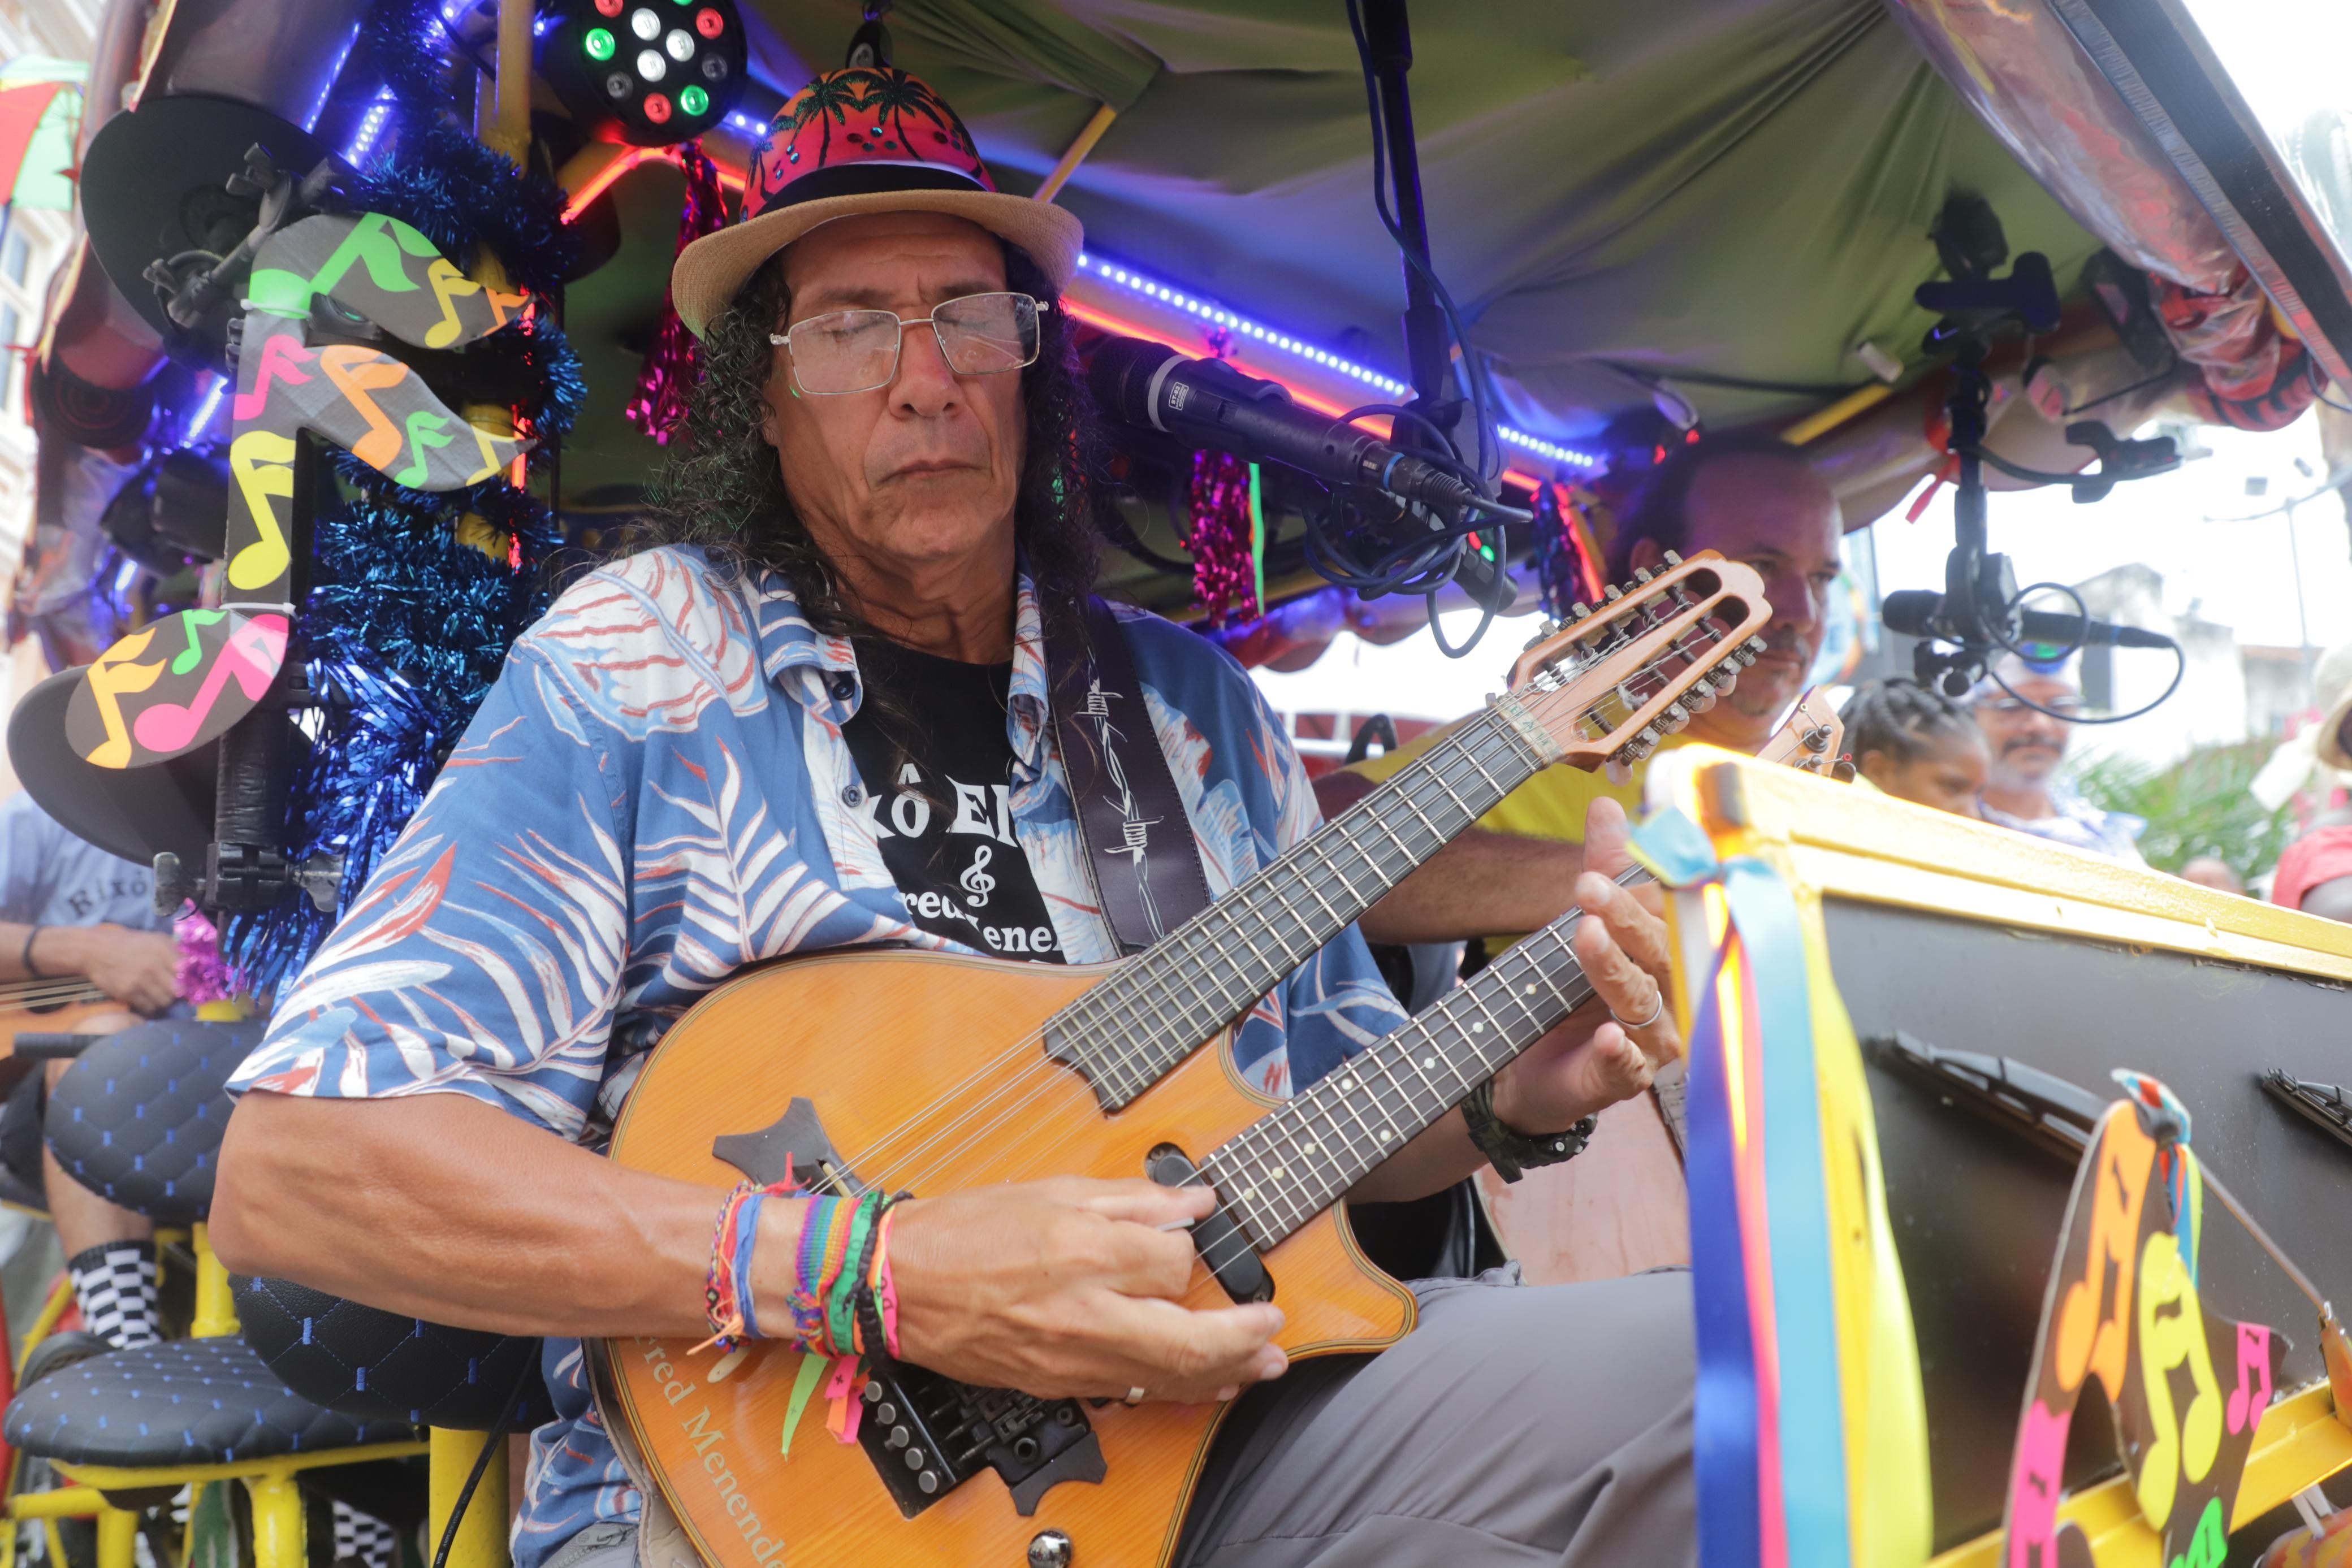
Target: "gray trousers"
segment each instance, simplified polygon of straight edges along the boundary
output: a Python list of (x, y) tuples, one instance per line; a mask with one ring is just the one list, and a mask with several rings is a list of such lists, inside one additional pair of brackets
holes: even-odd
[[(1675, 1270), (1580, 1285), (1523, 1288), (1499, 1270), (1475, 1281), (1420, 1281), (1420, 1324), (1402, 1343), (1379, 1355), (1312, 1358), (1245, 1395), (1219, 1436), (1187, 1520), (1177, 1568), (1573, 1568), (1634, 1563), (1664, 1568), (1696, 1563), (1691, 1452), (1695, 1336), (1688, 1274)], [(550, 1559), (545, 1568), (639, 1568), (635, 1529), (607, 1524), (582, 1531)]]
[(1691, 1459), (1695, 1341), (1688, 1273), (1676, 1270), (1578, 1285), (1518, 1288), (1499, 1277), (1417, 1283), (1421, 1322), (1403, 1342), (1381, 1355), (1310, 1359), (1245, 1396), (1222, 1432), (1188, 1518), (1178, 1568), (1506, 1568), (1696, 1563)]

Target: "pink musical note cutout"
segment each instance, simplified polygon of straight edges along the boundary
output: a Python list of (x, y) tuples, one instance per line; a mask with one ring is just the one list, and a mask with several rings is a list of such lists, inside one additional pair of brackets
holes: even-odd
[(289, 618), (277, 614), (262, 614), (239, 623), (221, 648), (194, 698), (187, 704), (158, 703), (137, 714), (131, 729), (141, 747), (164, 757), (175, 755), (195, 743), (226, 685), (234, 678), (246, 700), (240, 713), (264, 696), (282, 664), (289, 633)]
[(2236, 1435), (2259, 1422), (2273, 1396), (2271, 1331), (2266, 1325), (2241, 1322), (2237, 1326), (2238, 1385), (2230, 1396), (2227, 1414), (2229, 1432)]
[(2063, 1496), (2063, 1465), (2073, 1410), (2052, 1411), (2038, 1398), (2029, 1404), (2014, 1454), (2010, 1498), (2009, 1568), (2058, 1568), (2057, 1514)]

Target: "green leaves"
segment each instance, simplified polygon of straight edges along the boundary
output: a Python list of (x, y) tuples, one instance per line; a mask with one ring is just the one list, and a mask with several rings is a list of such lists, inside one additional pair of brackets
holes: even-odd
[(2268, 813), (2252, 796), (2248, 788), (2276, 744), (2266, 738), (2199, 747), (2170, 768), (2158, 768), (2125, 758), (2107, 756), (2092, 758), (2075, 769), (2075, 782), (2085, 798), (2106, 810), (2133, 813), (2148, 822), (2137, 844), (2151, 866), (2176, 873), (2189, 859), (2209, 854), (2225, 861), (2246, 880), (2270, 869), (2296, 831), (2288, 809)]

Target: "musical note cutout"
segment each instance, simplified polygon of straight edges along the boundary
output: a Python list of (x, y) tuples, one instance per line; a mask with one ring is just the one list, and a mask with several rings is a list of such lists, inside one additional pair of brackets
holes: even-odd
[(66, 723), (68, 743), (92, 766), (116, 769), (152, 765), (194, 749), (224, 733), (265, 698), (283, 663), (291, 623), (286, 613), (196, 610), (184, 612), (123, 639), (100, 656), (68, 702)]
[[(290, 624), (293, 552), (306, 547), (295, 526), (299, 434), (307, 431), (343, 447), (400, 485), (446, 492), (496, 476), (533, 444), (476, 429), (443, 402), (405, 362), (376, 347), (349, 341), (310, 346), (311, 312), (320, 297), (408, 345), (457, 350), (519, 319), (525, 299), (469, 281), (416, 229), (382, 214), (310, 216), (269, 236), (256, 254), (240, 345), (229, 458), (235, 486), (225, 545), (227, 584), (244, 607), (182, 612), (180, 627), (150, 626), (120, 641), (89, 668), (69, 706), (68, 740), (93, 765), (117, 768), (158, 764), (215, 738), (262, 699), (282, 662)], [(176, 648), (166, 664), (143, 658), (150, 649)]]
[(2162, 1561), (2176, 1567), (2221, 1568), (2232, 1509), (2254, 1435), (2275, 1388), (2287, 1342), (2266, 1325), (2236, 1322), (2205, 1309), (2196, 1282), (2195, 1227), (2179, 1225), (2179, 1213), (2201, 1202), (2202, 1174), (2187, 1143), (2170, 1140), (2188, 1119), (2167, 1117), (2132, 1101), (2112, 1104), (2083, 1157), (2063, 1221), (2012, 1461), (2005, 1514), (2005, 1568), (2054, 1568), (2090, 1559), (2078, 1531), (2058, 1521), (2067, 1434), (2084, 1383), (2096, 1378), (2114, 1413), (2119, 1442), (2141, 1513), (2161, 1538)]

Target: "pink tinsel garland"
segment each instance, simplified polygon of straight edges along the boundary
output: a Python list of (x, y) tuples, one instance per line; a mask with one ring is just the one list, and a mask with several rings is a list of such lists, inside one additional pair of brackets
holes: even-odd
[(1249, 465), (1229, 453), (1201, 451), (1194, 453), (1190, 494), (1192, 527), (1188, 543), (1194, 563), (1196, 601), (1205, 609), (1211, 627), (1223, 627), (1234, 620), (1251, 622), (1262, 614), (1257, 597)]
[(206, 916), (192, 912), (175, 919), (173, 929), (180, 952), (175, 974), (179, 997), (192, 1004), (229, 1000), (243, 989), (219, 952), (217, 930)]
[[(624, 415), (642, 431), (663, 444), (685, 415), (688, 397), (699, 371), (698, 343), (677, 315), (667, 288), (657, 329), (645, 357), (633, 398), (625, 405)], [(688, 244), (724, 226), (727, 214), (716, 164), (702, 152), (698, 139), (678, 147), (678, 164), (687, 181), (677, 247), (681, 253)]]

